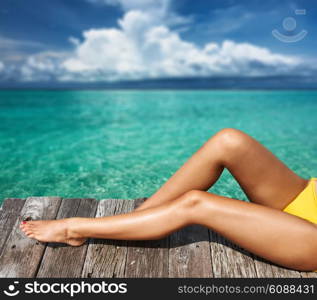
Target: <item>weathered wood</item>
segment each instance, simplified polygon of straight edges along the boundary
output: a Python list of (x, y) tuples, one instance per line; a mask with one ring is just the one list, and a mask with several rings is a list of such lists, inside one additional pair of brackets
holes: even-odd
[[(74, 247), (58, 243), (48, 243), (36, 277), (81, 277), (82, 269), (88, 246), (88, 240), (84, 244), (78, 247)], [(57, 219), (73, 217), (94, 217), (95, 215), (98, 203), (95, 199), (79, 199), (75, 198), (73, 199), (63, 199), (60, 208), (58, 212)]]
[(268, 278), (266, 277), (275, 278), (296, 278), (301, 277), (300, 272), (293, 270), (281, 267), (277, 265), (275, 265), (270, 262), (258, 257), (254, 255), (254, 261), (256, 269), (257, 277), (262, 278)]
[(141, 204), (142, 205), (147, 198), (138, 198), (134, 200), (134, 209), (138, 208)]
[(169, 277), (180, 277), (184, 278), (189, 277), (213, 277), (213, 273), (211, 263), (208, 228), (197, 225), (190, 225), (170, 235), (169, 264)]
[(213, 231), (209, 230), (210, 236), (210, 245), (212, 265), (213, 272), (215, 277), (221, 277), (226, 278), (233, 277), (246, 277), (250, 278), (257, 277), (255, 266), (252, 256), (248, 252), (234, 244), (219, 234)]
[(45, 244), (29, 238), (20, 230), (19, 226), (21, 221), (25, 219), (55, 219), (61, 201), (61, 197), (29, 197), (25, 202), (20, 214), (16, 221), (3, 249), (3, 251), (0, 257), (0, 277), (34, 277), (43, 254), (45, 248)]
[[(99, 277), (106, 278), (123, 277), (126, 262), (127, 252), (127, 241), (121, 240), (91, 239), (88, 248), (83, 269), (82, 277), (98, 278)], [(132, 200), (110, 199), (100, 200), (97, 210), (96, 217), (110, 216), (129, 212), (129, 211), (133, 210), (133, 206), (134, 202)]]
[(299, 272), (302, 279), (303, 278), (317, 278), (317, 272)]
[(14, 225), (18, 217), (25, 202), (25, 200), (23, 199), (12, 198), (8, 198), (6, 199), (5, 199), (0, 209), (0, 254), (1, 254), (8, 237), (11, 232)]
[(80, 247), (72, 247), (64, 244), (48, 243), (41, 243), (27, 237), (19, 228), (20, 222), (28, 217), (32, 219), (48, 219), (63, 218), (75, 216), (88, 217), (113, 215), (128, 212), (142, 204), (143, 199), (129, 200), (121, 200), (111, 199), (98, 202), (92, 199), (62, 199), (58, 197), (30, 197), (26, 200), (10, 198), (5, 201), (0, 209), (0, 256), (0, 277), (145, 277), (275, 277), (288, 277), (317, 278), (317, 272), (299, 272), (278, 266), (239, 247), (220, 235), (197, 225), (184, 228), (174, 233), (165, 239), (149, 241), (127, 241), (90, 239)]
[[(135, 241), (129, 241), (128, 244), (127, 262), (125, 272), (125, 277), (136, 278), (140, 278), (144, 277), (148, 278), (157, 277), (168, 277), (168, 238), (157, 240)], [(139, 199), (138, 201), (135, 201), (134, 208), (138, 207), (140, 203)]]

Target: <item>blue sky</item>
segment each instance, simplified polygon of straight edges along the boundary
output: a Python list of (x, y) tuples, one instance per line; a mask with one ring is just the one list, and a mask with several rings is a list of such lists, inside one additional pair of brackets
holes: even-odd
[[(297, 1), (219, 0), (47, 0), (0, 0), (0, 83), (2, 87), (9, 83), (28, 83), (49, 82), (53, 84), (72, 82), (88, 83), (95, 82), (115, 82), (123, 80), (134, 80), (197, 77), (228, 77), (289, 76), (287, 75), (315, 78), (317, 66), (316, 54), (317, 44), (317, 2), (309, 0)], [(271, 35), (274, 29), (286, 37), (295, 37), (304, 31), (308, 34), (298, 42), (286, 43)], [(293, 30), (283, 28), (283, 23), (286, 19), (297, 26)], [(296, 13), (300, 9), (305, 9), (305, 15)]]

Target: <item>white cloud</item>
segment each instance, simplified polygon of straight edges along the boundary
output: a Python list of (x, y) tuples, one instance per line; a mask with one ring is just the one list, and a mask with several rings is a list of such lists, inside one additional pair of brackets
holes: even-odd
[(5, 68), (3, 63), (0, 61), (0, 71), (1, 73), (4, 69)]
[(172, 16), (178, 17), (169, 8), (170, 0), (90, 0), (88, 1), (116, 5), (120, 5), (124, 11), (122, 18), (118, 20), (118, 28), (91, 29), (84, 31), (82, 41), (72, 36), (68, 39), (74, 45), (74, 50), (67, 53), (63, 52), (41, 52), (28, 58), (20, 69), (19, 73), (21, 78), (28, 81), (37, 80), (82, 81), (104, 81), (138, 79), (176, 77), (201, 76), (243, 76), (288, 75), (291, 71), (298, 70), (302, 63), (300, 59), (295, 57), (274, 53), (268, 49), (247, 43), (237, 43), (233, 41), (226, 40), (221, 43), (215, 43), (211, 42), (201, 47), (192, 42), (184, 40), (173, 26), (181, 23), (182, 16), (173, 25)]
[(203, 47), (199, 47), (193, 43), (183, 40), (177, 32), (172, 30), (148, 13), (137, 10), (128, 11), (118, 22), (119, 29), (94, 29), (83, 32), (84, 40), (78, 45), (74, 54), (63, 62), (63, 65), (68, 72), (86, 74), (95, 80), (107, 80), (153, 78), (192, 76), (227, 75), (270, 75), (287, 71), (291, 68), (296, 67), (301, 61), (297, 58), (273, 53), (268, 49), (245, 43), (236, 43), (232, 41), (225, 41), (221, 44), (213, 43), (207, 44)]
[(20, 75), (22, 81), (33, 81), (52, 80), (50, 79), (58, 80), (62, 77), (65, 72), (67, 72), (62, 66), (61, 67), (62, 63), (69, 54), (64, 52), (59, 52), (47, 51), (45, 52), (41, 52), (37, 54), (29, 56), (27, 59), (18, 70), (13, 70)]
[(70, 38), (68, 39), (70, 43), (74, 45), (75, 46), (79, 46), (80, 42), (81, 41), (77, 38), (70, 36), (72, 37), (68, 37)]

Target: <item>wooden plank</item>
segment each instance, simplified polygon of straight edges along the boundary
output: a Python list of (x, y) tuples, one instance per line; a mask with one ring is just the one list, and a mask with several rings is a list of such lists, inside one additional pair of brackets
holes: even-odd
[(25, 199), (12, 198), (8, 198), (6, 199), (5, 199), (0, 209), (0, 254), (1, 254), (8, 237), (12, 230), (17, 218), (18, 218), (22, 208), (25, 202)]
[(301, 277), (304, 278), (317, 278), (317, 272), (300, 272)]
[(254, 278), (258, 277), (256, 272), (255, 265), (252, 254), (234, 244), (224, 237), (217, 233), (213, 231), (209, 230), (210, 236), (210, 244), (212, 265), (214, 276), (218, 278), (219, 277), (227, 278), (236, 277), (238, 278), (243, 277)]
[[(168, 277), (168, 237), (163, 239), (157, 240), (133, 241), (128, 241), (128, 247), (127, 260), (125, 272), (125, 277), (134, 278), (140, 278), (144, 277), (149, 278)], [(134, 203), (135, 209), (141, 203), (137, 199)]]
[(181, 278), (190, 277), (213, 277), (209, 241), (209, 234), (207, 228), (199, 225), (190, 225), (170, 235), (169, 256), (169, 277), (183, 277)]
[(73, 216), (90, 217), (98, 217), (129, 212), (140, 205), (144, 199), (136, 199), (136, 201), (111, 199), (97, 202), (93, 199), (64, 199), (62, 202), (60, 197), (31, 197), (26, 200), (11, 198), (5, 200), (0, 210), (0, 251), (3, 250), (0, 256), (0, 277), (144, 277), (257, 277), (261, 278), (270, 277), (288, 277), (317, 278), (317, 272), (300, 272), (275, 265), (239, 247), (220, 235), (203, 227), (196, 225), (187, 227), (173, 234), (166, 239), (149, 241), (127, 241), (90, 239), (82, 247), (73, 247), (55, 243), (49, 243), (47, 249), (45, 244), (27, 238), (19, 228), (20, 222), (28, 217), (32, 219), (45, 219), (64, 218)]
[(256, 269), (257, 275), (260, 278), (268, 278), (266, 277), (273, 278), (300, 278), (301, 276), (300, 272), (293, 270), (281, 267), (255, 255), (254, 256), (254, 261)]
[(0, 277), (34, 277), (43, 254), (46, 245), (28, 237), (20, 230), (19, 226), (21, 221), (28, 218), (33, 220), (42, 219), (55, 219), (61, 201), (61, 197), (29, 197), (25, 202), (20, 214), (15, 223), (6, 243), (0, 258), (0, 264), (1, 268), (0, 273)]
[(134, 209), (138, 208), (142, 203), (144, 203), (145, 200), (147, 200), (147, 198), (138, 198), (134, 200)]
[[(59, 243), (48, 243), (36, 277), (48, 277), (52, 278), (61, 277), (81, 277), (82, 270), (87, 250), (89, 239), (84, 244), (78, 247), (74, 247)], [(95, 199), (85, 199), (75, 198), (73, 199), (63, 199), (60, 208), (58, 212), (57, 219), (73, 217), (94, 217), (95, 215), (98, 203)]]
[[(91, 239), (89, 244), (85, 261), (82, 274), (82, 277), (87, 278), (106, 278), (123, 277), (125, 268), (127, 253), (127, 241), (123, 240)], [(112, 199), (105, 199), (100, 201), (97, 210), (96, 217), (101, 217), (115, 215), (130, 212), (134, 207), (134, 203), (132, 200)]]

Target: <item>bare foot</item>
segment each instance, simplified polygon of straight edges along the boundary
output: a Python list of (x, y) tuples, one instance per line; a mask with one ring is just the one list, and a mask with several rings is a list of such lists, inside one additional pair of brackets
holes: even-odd
[(79, 246), (83, 244), (86, 240), (86, 238), (78, 238), (70, 237), (68, 229), (71, 221), (72, 222), (74, 221), (70, 218), (66, 218), (68, 219), (47, 220), (23, 221), (20, 225), (21, 230), (30, 238), (32, 238), (42, 242), (53, 242), (64, 243), (68, 244), (72, 246)]

